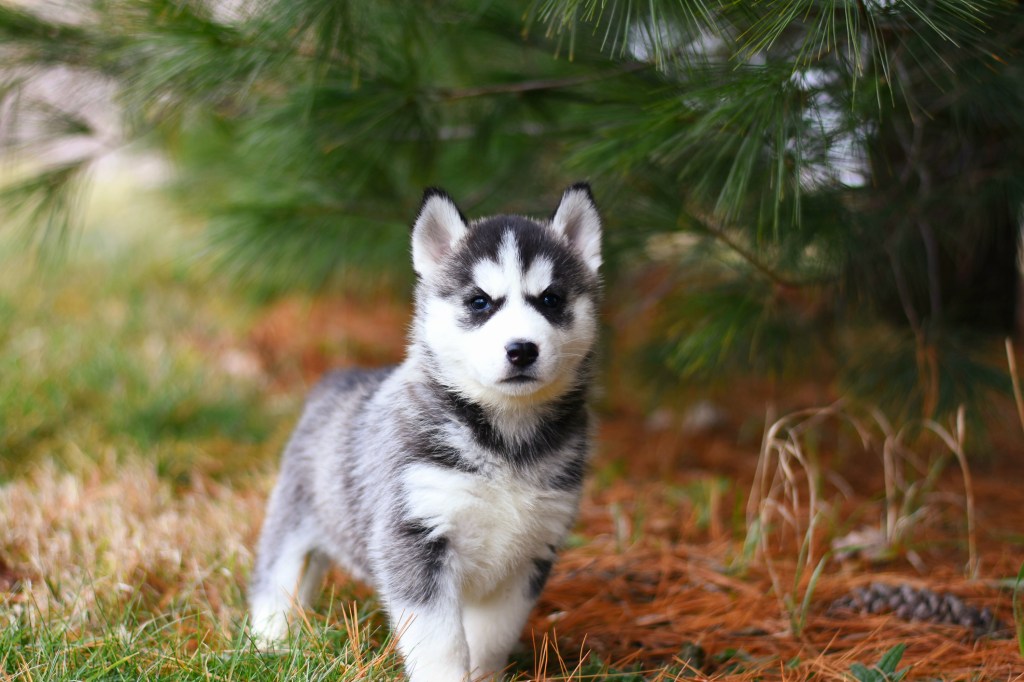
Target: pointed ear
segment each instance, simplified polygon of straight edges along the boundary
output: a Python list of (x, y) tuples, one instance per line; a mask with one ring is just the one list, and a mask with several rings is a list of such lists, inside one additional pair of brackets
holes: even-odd
[(412, 255), (414, 269), (421, 278), (428, 278), (436, 272), (444, 258), (450, 253), (452, 246), (468, 232), (466, 220), (450, 196), (441, 189), (429, 188), (424, 193), (422, 204), (412, 230)]
[(596, 273), (602, 263), (601, 254), (601, 221), (588, 183), (576, 183), (565, 190), (560, 203), (551, 221), (551, 228), (566, 239), (578, 252), (591, 270)]

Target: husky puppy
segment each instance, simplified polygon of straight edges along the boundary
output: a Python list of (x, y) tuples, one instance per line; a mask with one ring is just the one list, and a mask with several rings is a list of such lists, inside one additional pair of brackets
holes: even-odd
[(251, 630), (256, 641), (264, 644), (286, 636), (289, 610), (314, 601), (331, 561), (378, 590), (412, 682), (454, 682), (500, 674), (551, 569), (556, 553), (574, 522), (589, 451), (590, 425), (587, 403), (597, 327), (601, 233), (600, 219), (587, 184), (568, 187), (550, 221), (503, 214), (468, 223), (451, 198), (441, 190), (427, 189), (412, 231), (412, 262), (418, 278), (407, 359), (395, 368), (329, 373), (313, 391), (282, 458), (281, 473), (268, 505), (250, 590)]

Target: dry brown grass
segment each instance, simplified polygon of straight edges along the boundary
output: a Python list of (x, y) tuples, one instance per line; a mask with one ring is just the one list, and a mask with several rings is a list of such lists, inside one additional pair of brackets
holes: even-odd
[(239, 601), (243, 578), (252, 559), (251, 550), (271, 476), (254, 477), (253, 486), (234, 490), (197, 475), (186, 489), (176, 490), (158, 475), (153, 465), (140, 462), (116, 465), (108, 461), (84, 476), (63, 472), (50, 462), (34, 467), (26, 477), (0, 488), (0, 557), (4, 557), (7, 588), (9, 608), (26, 607), (29, 614), (86, 629), (98, 626), (94, 617), (108, 605), (140, 600), (152, 611), (164, 610), (173, 602), (184, 602), (216, 633), (230, 640), (233, 620), (240, 621)]

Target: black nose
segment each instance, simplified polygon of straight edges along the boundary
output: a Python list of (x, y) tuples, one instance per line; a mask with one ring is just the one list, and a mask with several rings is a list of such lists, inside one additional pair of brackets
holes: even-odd
[(505, 347), (507, 357), (510, 363), (517, 367), (526, 367), (534, 363), (539, 355), (539, 351), (537, 345), (531, 342), (517, 342), (508, 343)]

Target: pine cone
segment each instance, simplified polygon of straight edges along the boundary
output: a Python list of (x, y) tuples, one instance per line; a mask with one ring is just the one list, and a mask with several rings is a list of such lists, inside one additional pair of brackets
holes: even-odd
[(869, 587), (857, 587), (849, 594), (833, 601), (828, 612), (850, 610), (863, 614), (892, 613), (901, 619), (913, 621), (925, 621), (941, 624), (958, 625), (972, 630), (975, 636), (1001, 634), (1007, 630), (1006, 626), (995, 617), (989, 608), (978, 609), (968, 606), (958, 597), (949, 593), (937, 593), (926, 588), (916, 589), (906, 584), (894, 585), (873, 582)]

